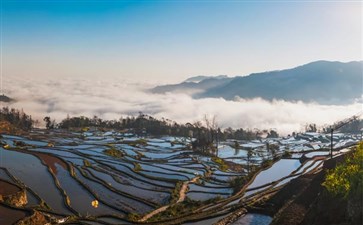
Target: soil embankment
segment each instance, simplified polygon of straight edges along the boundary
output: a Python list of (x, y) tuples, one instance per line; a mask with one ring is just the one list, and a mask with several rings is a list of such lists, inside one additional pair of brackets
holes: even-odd
[(0, 201), (1, 203), (5, 203), (16, 207), (21, 207), (27, 204), (27, 197), (25, 189), (22, 189), (19, 187), (4, 180), (0, 180)]
[[(175, 204), (179, 203), (184, 201), (186, 196), (186, 192), (188, 191), (188, 186), (190, 183), (194, 183), (198, 181), (200, 177), (196, 176), (198, 177), (195, 177), (191, 180), (189, 181), (185, 181), (182, 186), (179, 192), (179, 197), (176, 203)], [(167, 205), (162, 207), (161, 207), (147, 214), (140, 219), (139, 222), (144, 222), (146, 221), (157, 214), (163, 212), (168, 209), (171, 205)]]
[(262, 205), (260, 205), (263, 209), (264, 212), (274, 216), (271, 225), (323, 225), (338, 224), (342, 225), (349, 224), (362, 224), (362, 199), (354, 199), (334, 197), (328, 193), (322, 185), (325, 178), (326, 171), (335, 167), (338, 163), (343, 161), (345, 157), (349, 157), (349, 153), (326, 161), (321, 171), (315, 174), (307, 174), (293, 180)]

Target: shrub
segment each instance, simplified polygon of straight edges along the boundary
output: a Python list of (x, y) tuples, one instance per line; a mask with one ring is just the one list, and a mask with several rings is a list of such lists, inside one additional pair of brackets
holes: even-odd
[(266, 168), (272, 165), (273, 164), (273, 160), (269, 159), (265, 160), (264, 160), (261, 165), (263, 167), (261, 168)]
[(80, 131), (85, 132), (87, 132), (91, 129), (88, 127), (84, 127), (80, 129), (82, 130)]
[(322, 185), (327, 189), (329, 193), (333, 194), (335, 196), (339, 196), (346, 197), (351, 194), (354, 195), (358, 192), (361, 192), (363, 188), (363, 142), (360, 142), (355, 152), (353, 153), (351, 158), (347, 158), (344, 162), (340, 164), (333, 169), (328, 171), (325, 180)]
[(22, 141), (14, 140), (13, 142), (15, 146), (20, 147), (25, 147), (27, 144), (26, 143)]
[(212, 161), (216, 163), (217, 164), (218, 164), (220, 170), (225, 172), (226, 171), (227, 171), (229, 167), (228, 166), (223, 159), (222, 159), (218, 157), (212, 157), (212, 159), (211, 157)]
[(132, 163), (134, 164), (134, 169), (132, 169), (136, 172), (138, 172), (142, 170), (142, 168), (140, 164), (136, 162)]
[(178, 198), (179, 200), (179, 193), (183, 184), (183, 182), (182, 181), (178, 181), (175, 186), (176, 187), (172, 190), (171, 194), (171, 198), (170, 203), (174, 203), (177, 202)]
[(134, 143), (140, 145), (146, 146), (147, 144), (147, 140), (143, 139), (137, 139), (139, 140), (135, 140)]
[(86, 167), (90, 167), (91, 165), (91, 163), (86, 159), (84, 159), (83, 162)]
[(107, 155), (117, 158), (120, 158), (124, 156), (124, 153), (121, 151), (114, 148), (109, 149), (102, 151)]
[(292, 155), (290, 151), (289, 150), (285, 150), (282, 156), (282, 157), (286, 158), (290, 158)]
[[(172, 218), (179, 217), (185, 214), (189, 214), (195, 210), (196, 209), (206, 204), (207, 202), (198, 201), (192, 200), (187, 197), (184, 201), (177, 204), (172, 204), (169, 208), (162, 212), (149, 219), (149, 222), (158, 221), (166, 219), (170, 219)], [(214, 202), (217, 200), (213, 199), (208, 203)]]
[(0, 130), (3, 132), (17, 132), (18, 130), (19, 129), (27, 131), (32, 129), (33, 127), (34, 122), (31, 117), (30, 115), (25, 114), (22, 110), (10, 109), (7, 107), (2, 107), (4, 108), (0, 108)]
[(233, 189), (233, 194), (235, 194), (242, 189), (242, 188), (245, 184), (246, 182), (246, 178), (242, 176), (241, 177), (237, 177), (230, 180), (229, 179), (229, 184)]
[(137, 221), (142, 217), (138, 214), (136, 213), (129, 213), (127, 216), (128, 220), (136, 222)]

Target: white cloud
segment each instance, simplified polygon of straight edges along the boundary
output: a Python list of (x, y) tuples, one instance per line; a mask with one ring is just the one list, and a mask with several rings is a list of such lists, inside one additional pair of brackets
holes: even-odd
[(218, 123), (223, 127), (268, 129), (272, 128), (277, 129), (280, 133), (285, 134), (301, 130), (306, 123), (315, 123), (319, 125), (329, 124), (353, 115), (363, 110), (360, 103), (342, 106), (333, 105), (329, 106), (311, 103), (295, 102), (289, 102), (277, 100), (271, 102), (261, 99), (254, 99), (250, 100), (240, 99), (233, 101), (209, 98), (201, 99), (193, 99), (187, 94), (152, 94), (145, 91), (152, 84), (139, 84), (123, 80), (88, 80), (70, 79), (51, 81), (53, 80), (28, 80), (17, 78), (7, 82), (7, 93), (18, 101), (10, 106), (21, 109), (41, 121), (44, 116), (48, 115), (59, 121), (68, 115), (77, 116), (81, 115), (90, 116), (96, 115), (106, 119), (117, 119), (121, 116), (136, 115), (140, 112), (152, 115), (158, 118), (165, 117), (183, 123), (201, 120), (205, 114), (217, 116)]

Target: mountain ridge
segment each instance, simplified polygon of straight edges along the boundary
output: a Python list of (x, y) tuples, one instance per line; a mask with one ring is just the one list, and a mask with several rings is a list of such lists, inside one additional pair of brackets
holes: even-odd
[(257, 98), (262, 98), (268, 100), (280, 99), (290, 101), (316, 102), (322, 104), (337, 104), (342, 105), (351, 103), (362, 100), (362, 85), (363, 61), (340, 62), (334, 61), (319, 60), (319, 61), (312, 62), (289, 69), (271, 71), (256, 73), (252, 73), (246, 76), (240, 76), (223, 78), (208, 78), (198, 82), (183, 82), (178, 84), (158, 86), (150, 90), (155, 93), (178, 92), (190, 94), (195, 98), (223, 98), (227, 100), (232, 100), (236, 98), (244, 98), (248, 99)]

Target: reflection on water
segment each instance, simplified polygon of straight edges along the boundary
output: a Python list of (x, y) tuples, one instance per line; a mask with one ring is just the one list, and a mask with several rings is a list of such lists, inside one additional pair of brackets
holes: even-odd
[(274, 181), (282, 178), (288, 175), (293, 171), (295, 170), (301, 165), (299, 161), (297, 160), (286, 159), (282, 159), (274, 164), (272, 167), (259, 173), (253, 182), (248, 188), (248, 189), (257, 187)]
[(247, 151), (242, 149), (238, 149), (232, 148), (232, 147), (228, 145), (223, 145), (225, 146), (220, 147), (218, 151), (218, 157), (224, 158), (233, 157), (247, 157)]
[[(24, 137), (10, 136), (4, 135), (2, 140), (10, 145), (12, 150), (0, 148), (1, 154), (0, 168), (4, 167), (16, 178), (27, 186), (28, 200), (27, 208), (41, 203), (36, 196), (42, 198), (55, 212), (65, 214), (73, 214), (65, 206), (65, 201), (77, 212), (84, 216), (95, 216), (104, 215), (98, 222), (118, 224), (125, 222), (105, 215), (113, 214), (118, 217), (126, 217), (128, 213), (144, 214), (160, 206), (168, 203), (177, 181), (186, 181), (200, 175), (199, 182), (189, 185), (186, 195), (193, 200), (203, 201), (218, 197), (225, 198), (230, 197), (232, 193), (230, 182), (235, 176), (244, 176), (245, 172), (220, 171), (220, 165), (212, 161), (210, 156), (202, 156), (186, 148), (187, 141), (175, 137), (151, 138), (146, 138), (147, 144), (143, 145), (132, 143), (140, 138), (115, 139), (114, 135), (123, 135), (112, 132), (82, 133), (87, 136), (80, 139), (81, 133), (58, 132), (39, 136), (42, 141), (37, 141)], [(287, 176), (301, 166), (299, 160), (291, 159), (282, 159), (269, 168), (259, 174), (249, 187), (251, 189), (280, 179)], [(243, 165), (247, 165), (247, 149), (234, 149), (226, 143), (221, 143), (218, 155), (226, 161)], [(260, 141), (254, 141), (240, 146), (253, 148), (253, 154), (248, 163), (258, 166), (265, 159), (271, 157), (271, 152), (266, 151), (265, 145)], [(263, 215), (253, 214), (248, 214), (233, 224), (268, 224), (272, 219)], [(219, 211), (218, 214), (207, 215), (216, 217), (188, 224), (213, 224), (229, 213)], [(12, 148), (14, 140), (21, 140), (28, 144), (35, 145), (19, 152)], [(115, 148), (126, 154), (120, 158), (116, 158), (103, 154), (104, 149)], [(309, 161), (297, 171), (302, 172), (306, 167), (310, 170), (320, 163)], [(7, 181), (13, 180), (4, 171), (0, 169), (0, 178)], [(90, 203), (96, 199), (100, 202), (98, 208), (93, 208)], [(325, 152), (319, 151), (307, 153), (306, 156), (320, 155)], [(172, 140), (183, 141), (183, 144), (170, 144)], [(248, 191), (245, 196), (262, 190), (258, 189)], [(283, 184), (296, 177), (284, 179), (279, 185)], [(230, 206), (238, 202), (240, 198), (226, 205)], [(205, 209), (219, 208), (218, 204)], [(55, 143), (53, 147), (47, 146), (49, 142)], [(4, 224), (1, 217), (0, 211), (0, 225)], [(68, 198), (62, 196), (63, 190)], [(299, 141), (296, 145), (304, 146)], [(59, 190), (55, 181), (59, 182)], [(136, 171), (136, 165), (141, 166)], [(70, 168), (75, 168), (74, 174)], [(89, 220), (84, 224), (91, 224)], [(92, 224), (101, 224), (94, 222)]]
[(232, 225), (267, 225), (271, 223), (272, 219), (270, 216), (263, 215), (261, 214), (249, 213), (247, 214), (239, 219), (240, 220), (235, 221)]
[(198, 201), (204, 201), (215, 198), (225, 198), (230, 196), (230, 194), (228, 193), (211, 193), (197, 192), (193, 192), (191, 191), (187, 193), (187, 197), (193, 200)]
[(63, 198), (60, 192), (56, 186), (53, 178), (46, 168), (39, 159), (34, 156), (20, 152), (12, 151), (1, 149), (3, 158), (2, 165), (10, 171), (14, 176), (18, 178), (29, 187), (33, 190), (40, 195), (53, 210), (66, 214), (71, 214), (69, 210), (65, 206)]
[(5, 181), (0, 180), (0, 195), (5, 196), (14, 194), (20, 191), (21, 191), (21, 189), (15, 185), (14, 185), (11, 183), (9, 183)]
[(310, 158), (316, 156), (325, 156), (330, 154), (330, 152), (328, 151), (314, 151), (316, 152), (312, 152), (305, 154), (305, 157)]
[(184, 223), (184, 225), (207, 225), (212, 224), (217, 222), (226, 216), (227, 215), (222, 215), (224, 216), (220, 216), (204, 220), (193, 222)]
[(19, 220), (27, 216), (28, 216), (26, 212), (19, 210), (12, 209), (4, 206), (0, 205), (0, 224), (3, 225), (9, 225), (13, 224)]

